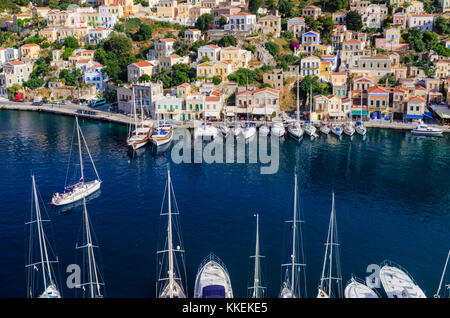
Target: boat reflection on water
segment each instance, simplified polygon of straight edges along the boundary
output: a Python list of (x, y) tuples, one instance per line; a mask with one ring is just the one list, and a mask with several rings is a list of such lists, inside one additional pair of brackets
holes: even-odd
[(171, 144), (172, 143), (167, 143), (162, 145), (161, 145), (157, 147), (157, 146), (152, 145), (151, 147), (151, 151), (152, 155), (158, 156), (163, 154), (170, 148)]
[[(83, 202), (84, 201), (80, 200), (63, 206), (57, 207), (55, 207), (56, 212), (60, 215), (68, 215), (70, 214), (79, 207), (83, 207)], [(86, 197), (86, 203), (88, 203), (92, 200), (96, 199), (97, 198), (101, 195), (101, 190), (99, 190)]]
[(135, 150), (134, 150), (130, 147), (128, 148), (127, 153), (128, 157), (131, 159), (141, 156), (146, 152), (147, 148), (146, 146), (139, 148)]

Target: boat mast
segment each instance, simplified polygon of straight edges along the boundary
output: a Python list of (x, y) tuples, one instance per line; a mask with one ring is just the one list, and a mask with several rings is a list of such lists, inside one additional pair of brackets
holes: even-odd
[(260, 260), (261, 256), (259, 255), (260, 253), (259, 240), (259, 214), (256, 214), (256, 237), (255, 252), (254, 259), (255, 257), (254, 266), (254, 278), (253, 289), (253, 293), (252, 297), (255, 298), (261, 298), (260, 289), (262, 289), (261, 285), (260, 284)]
[(292, 295), (294, 295), (295, 275), (296, 255), (296, 243), (295, 245), (296, 240), (296, 236), (297, 216), (297, 212), (296, 214), (297, 208), (297, 174), (295, 174), (295, 179), (294, 200), (294, 207), (293, 230), (292, 251), (293, 251), (291, 257), (291, 291)]
[(144, 126), (144, 111), (142, 97), (142, 89), (140, 92), (140, 99), (141, 115), (141, 128), (145, 127)]
[[(435, 295), (433, 296), (436, 298), (440, 298), (439, 294), (441, 289), (442, 285), (446, 270), (450, 256), (450, 249), (449, 251), (446, 260), (443, 272), (442, 273), (438, 289)], [(448, 285), (448, 288), (450, 288), (450, 285)]]
[(88, 257), (89, 277), (90, 292), (91, 298), (98, 297), (102, 297), (100, 289), (100, 286), (95, 258), (91, 234), (90, 229), (90, 225), (86, 205), (86, 200), (87, 199), (83, 198), (83, 211), (85, 224), (86, 236), (86, 244), (87, 245), (83, 246), (87, 248)]
[(333, 191), (332, 198), (332, 208), (330, 220), (330, 226), (331, 234), (330, 232), (331, 237), (330, 244), (331, 244), (330, 253), (330, 259), (329, 278), (329, 289), (328, 294), (331, 295), (331, 289), (332, 275), (332, 271), (333, 261), (332, 263), (333, 257), (333, 249), (334, 229), (334, 193)]
[(172, 231), (172, 225), (171, 204), (171, 183), (170, 170), (168, 170), (168, 246), (169, 272), (168, 270), (169, 276), (169, 292), (170, 298), (173, 298), (173, 292), (174, 280), (173, 269), (174, 265), (173, 256), (173, 252)]
[(248, 93), (249, 95), (248, 86), (248, 73), (246, 76), (246, 126), (247, 128), (248, 120), (248, 110), (249, 106), (248, 101)]
[(81, 179), (84, 184), (84, 172), (82, 155), (81, 144), (80, 133), (80, 129), (78, 121), (78, 117), (76, 117), (77, 133), (78, 139), (78, 143), (79, 153), (80, 161)]
[(134, 86), (132, 86), (132, 93), (133, 105), (134, 117), (135, 129), (136, 129), (135, 133), (137, 136), (137, 130), (138, 126), (137, 121), (137, 112), (136, 110), (135, 99)]
[(298, 124), (300, 120), (299, 111), (299, 72), (300, 64), (297, 68), (297, 78), (296, 76), (297, 84), (297, 99), (296, 112), (297, 110), (296, 116), (297, 124)]
[(35, 202), (36, 221), (38, 230), (39, 244), (41, 260), (42, 273), (43, 277), (44, 287), (44, 294), (47, 290), (47, 282), (45, 272), (47, 270), (49, 278), (50, 284), (51, 286), (53, 283), (50, 266), (48, 257), (48, 253), (45, 241), (45, 235), (43, 230), (42, 221), (38, 199), (34, 175), (32, 175), (33, 191)]
[(312, 109), (312, 82), (310, 85), (310, 101), (309, 105), (310, 103), (309, 107), (310, 105), (309, 120), (309, 127), (311, 127), (311, 117), (312, 113), (311, 115)]

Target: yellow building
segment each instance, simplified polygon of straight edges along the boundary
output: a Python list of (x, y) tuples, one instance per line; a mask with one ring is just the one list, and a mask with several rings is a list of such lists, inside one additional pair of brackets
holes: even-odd
[(134, 4), (134, 0), (100, 0), (100, 5), (109, 6), (115, 6), (119, 5), (122, 6), (123, 10), (123, 14), (126, 16), (130, 16), (134, 15), (138, 13), (138, 6)]
[(406, 13), (409, 15), (410, 14), (424, 14), (425, 12), (424, 7), (424, 3), (420, 1), (414, 0), (412, 1), (411, 1), (409, 5), (406, 9)]
[(321, 61), (320, 65), (319, 76), (319, 77), (322, 81), (329, 82), (331, 81), (331, 70), (332, 66), (330, 61)]
[(439, 0), (439, 1), (444, 13), (450, 11), (450, 0)]
[(30, 44), (26, 44), (20, 47), (20, 55), (22, 59), (38, 59), (40, 54), (40, 50), (41, 50), (39, 45), (32, 43)]
[(83, 24), (82, 25), (85, 23), (89, 26), (95, 28), (99, 26), (100, 25), (99, 14), (98, 12), (83, 12), (79, 13), (79, 22)]
[(230, 75), (232, 71), (231, 65), (229, 62), (223, 61), (217, 62), (207, 62), (197, 65), (197, 77), (203, 77), (206, 79), (211, 79), (215, 76), (221, 78), (222, 81), (226, 81), (228, 77), (228, 75)]
[(39, 32), (41, 38), (45, 38), (50, 44), (58, 39), (58, 35), (56, 29), (52, 28), (46, 28), (48, 29), (43, 29)]
[(232, 70), (236, 70), (240, 68), (247, 68), (248, 66), (248, 62), (250, 61), (251, 57), (251, 52), (249, 51), (237, 48), (238, 47), (228, 46), (230, 47), (223, 48), (220, 52), (220, 59), (221, 61), (230, 63), (231, 65)]
[(407, 4), (411, 2), (411, 0), (389, 0), (389, 5), (393, 6), (395, 8), (404, 7), (406, 3)]

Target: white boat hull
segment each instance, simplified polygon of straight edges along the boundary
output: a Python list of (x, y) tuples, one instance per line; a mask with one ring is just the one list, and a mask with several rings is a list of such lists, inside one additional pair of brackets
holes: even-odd
[(443, 132), (441, 131), (426, 131), (416, 130), (412, 130), (411, 133), (415, 135), (430, 136), (442, 136)]
[(379, 298), (377, 294), (369, 287), (363, 284), (358, 282), (359, 281), (352, 280), (346, 287), (344, 291), (344, 294), (345, 298)]
[[(228, 272), (218, 263), (212, 260), (211, 260), (202, 267), (198, 273), (196, 278), (194, 290), (194, 298), (233, 298), (233, 294), (231, 286), (230, 278)], [(206, 289), (210, 286), (219, 286), (223, 288), (223, 295), (218, 293), (214, 295), (210, 295), (206, 294)]]
[(256, 135), (256, 128), (254, 127), (247, 127), (243, 129), (243, 133), (242, 134), (245, 139), (248, 140), (254, 136)]
[(355, 129), (358, 134), (363, 136), (366, 135), (367, 131), (367, 129), (365, 127), (357, 126), (356, 129)]
[[(333, 127), (332, 129), (331, 127), (331, 131), (334, 135), (339, 136), (343, 135), (342, 134), (342, 129), (338, 127), (336, 128), (337, 127)], [(340, 129), (337, 129), (338, 128)]]
[(344, 133), (349, 136), (353, 136), (354, 132), (355, 134), (355, 129), (352, 127), (346, 126), (344, 129)]
[(39, 297), (40, 298), (61, 298), (61, 295), (59, 291), (55, 285), (54, 284), (50, 284), (46, 289)]
[(284, 136), (285, 132), (285, 128), (281, 125), (273, 125), (271, 129), (271, 134), (275, 136), (280, 137)]
[(169, 132), (165, 135), (152, 135), (150, 141), (151, 139), (152, 144), (156, 146), (157, 147), (162, 146), (171, 142), (173, 138), (173, 128), (170, 128)]
[(316, 132), (316, 127), (313, 126), (313, 125), (309, 125), (305, 127), (305, 133), (310, 136), (314, 136), (313, 137), (317, 135)]
[(327, 126), (321, 126), (320, 128), (320, 132), (327, 135), (330, 133), (331, 129)]
[(289, 136), (298, 141), (303, 139), (304, 134), (304, 130), (300, 127), (299, 127), (292, 125), (293, 126), (288, 126), (288, 132)]
[(384, 265), (379, 272), (379, 276), (383, 287), (389, 299), (390, 298), (426, 298), (425, 294), (420, 288), (406, 272), (397, 267), (388, 265)]
[(86, 182), (72, 191), (68, 193), (59, 195), (55, 194), (52, 199), (51, 204), (56, 206), (60, 206), (72, 203), (82, 199), (99, 190), (101, 185), (101, 180), (93, 180), (95, 181)]
[(270, 133), (270, 129), (265, 125), (259, 127), (259, 136), (265, 137), (269, 135)]
[(237, 137), (243, 133), (243, 129), (240, 127), (236, 127), (232, 129), (232, 132), (235, 137)]

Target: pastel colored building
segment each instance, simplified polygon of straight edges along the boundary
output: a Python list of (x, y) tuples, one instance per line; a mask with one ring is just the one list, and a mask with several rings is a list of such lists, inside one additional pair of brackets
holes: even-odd
[(310, 31), (303, 34), (301, 43), (302, 47), (302, 52), (309, 53), (314, 53), (317, 49), (317, 48), (320, 43), (320, 34), (314, 31)]

